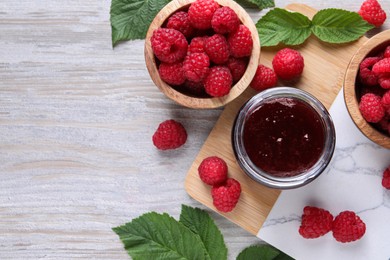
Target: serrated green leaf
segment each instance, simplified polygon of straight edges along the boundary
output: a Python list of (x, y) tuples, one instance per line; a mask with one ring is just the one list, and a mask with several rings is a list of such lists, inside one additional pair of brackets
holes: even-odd
[(204, 211), (198, 208), (193, 208), (182, 204), (182, 208), (180, 218), (180, 222), (183, 224), (195, 233), (199, 235), (206, 249), (209, 254), (211, 259), (220, 260), (227, 259), (227, 249), (222, 235), (219, 229), (215, 224), (213, 219)]
[(118, 234), (126, 249), (129, 255), (135, 260), (168, 259), (210, 259), (202, 242), (199, 237), (188, 228), (167, 214), (160, 214), (152, 212), (143, 215), (122, 226), (113, 228), (113, 231)]
[(268, 245), (255, 245), (246, 248), (237, 256), (237, 260), (251, 260), (255, 259), (262, 260), (272, 260), (276, 258), (280, 253), (278, 250)]
[(275, 5), (274, 0), (237, 0), (237, 2), (241, 2), (252, 5), (256, 6), (259, 10), (261, 10), (267, 8), (274, 7)]
[(284, 9), (279, 8), (275, 8), (271, 10), (259, 20), (256, 24), (257, 29), (259, 34), (261, 46), (275, 46), (281, 43), (289, 45), (298, 45), (302, 43), (310, 36), (311, 32), (311, 22), (309, 18), (302, 14), (297, 12), (290, 12)]
[(312, 27), (312, 31), (320, 40), (331, 43), (343, 43), (350, 42), (356, 40), (366, 33), (366, 32), (374, 27), (361, 18), (361, 16), (357, 13), (344, 10), (340, 9), (331, 8), (329, 9), (324, 9), (320, 11), (313, 17), (312, 21), (313, 25)]
[(120, 41), (127, 40), (144, 39), (149, 26), (156, 15), (170, 0), (111, 0), (110, 18), (112, 31), (112, 45), (114, 46)]

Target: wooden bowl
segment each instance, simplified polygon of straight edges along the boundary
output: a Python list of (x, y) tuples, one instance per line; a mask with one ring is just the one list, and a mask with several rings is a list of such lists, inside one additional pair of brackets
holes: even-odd
[(363, 118), (359, 110), (358, 104), (359, 100), (356, 83), (359, 70), (359, 65), (364, 58), (375, 54), (382, 50), (387, 46), (390, 45), (390, 30), (388, 30), (380, 33), (367, 40), (359, 49), (352, 58), (349, 64), (345, 75), (344, 84), (344, 97), (347, 108), (350, 115), (355, 124), (366, 137), (381, 146), (390, 149), (390, 136), (381, 132), (375, 128)]
[(255, 74), (257, 68), (260, 55), (260, 43), (257, 30), (253, 21), (246, 11), (238, 4), (231, 0), (215, 0), (222, 6), (228, 6), (234, 10), (243, 24), (248, 27), (251, 32), (253, 41), (253, 47), (246, 71), (240, 80), (233, 86), (228, 94), (222, 97), (206, 97), (206, 98), (190, 96), (182, 93), (176, 90), (161, 79), (159, 75), (154, 54), (151, 47), (150, 39), (154, 30), (162, 26), (165, 21), (175, 12), (180, 9), (188, 8), (191, 3), (196, 0), (173, 0), (162, 9), (156, 16), (152, 22), (148, 30), (145, 41), (145, 48), (144, 52), (146, 65), (152, 79), (155, 84), (166, 96), (180, 104), (187, 107), (201, 109), (208, 109), (220, 107), (225, 105), (240, 95), (249, 85)]

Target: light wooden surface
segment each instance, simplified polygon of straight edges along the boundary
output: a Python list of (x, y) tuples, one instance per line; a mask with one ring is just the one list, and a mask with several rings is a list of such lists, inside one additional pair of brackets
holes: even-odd
[[(229, 251), (229, 259), (234, 259), (241, 250), (249, 245), (261, 242), (253, 235), (210, 210), (187, 195), (184, 184), (187, 172), (223, 109), (205, 110), (194, 110), (181, 107), (165, 97), (152, 82), (146, 69), (143, 53), (144, 42), (140, 40), (124, 43), (112, 50), (109, 17), (110, 1), (75, 0), (41, 1), (30, 0), (22, 1), (1, 0), (0, 5), (0, 243), (0, 259), (129, 259), (118, 238), (110, 229), (148, 211), (167, 212), (178, 219), (181, 204), (201, 207), (209, 211), (224, 234)], [(167, 152), (159, 152), (152, 146), (151, 137), (159, 122), (170, 118), (180, 120), (188, 130), (189, 138), (183, 149)], [(350, 0), (340, 1), (332, 0), (276, 1), (276, 5), (282, 7), (293, 2), (305, 3), (317, 9), (333, 7), (357, 11), (361, 1)], [(250, 11), (251, 16), (255, 21), (266, 12)], [(381, 1), (386, 10), (390, 10), (390, 1)], [(390, 28), (390, 21), (384, 27), (371, 33)]]

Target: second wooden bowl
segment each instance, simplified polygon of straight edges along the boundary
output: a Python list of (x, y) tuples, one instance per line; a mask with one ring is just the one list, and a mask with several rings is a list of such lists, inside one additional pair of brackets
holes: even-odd
[(216, 0), (220, 6), (228, 6), (234, 10), (243, 24), (248, 27), (251, 32), (253, 41), (253, 49), (245, 72), (241, 79), (234, 85), (226, 96), (220, 97), (206, 97), (206, 98), (190, 96), (180, 92), (162, 80), (159, 75), (155, 57), (151, 48), (150, 39), (155, 29), (160, 28), (169, 17), (174, 13), (179, 10), (188, 8), (191, 3), (196, 0), (173, 0), (162, 9), (156, 16), (152, 22), (148, 30), (145, 41), (145, 60), (147, 68), (152, 79), (155, 84), (166, 96), (180, 104), (187, 107), (199, 109), (208, 109), (220, 107), (226, 105), (240, 95), (249, 85), (255, 75), (259, 60), (260, 54), (260, 43), (257, 30), (253, 21), (246, 11), (238, 4), (231, 0)]

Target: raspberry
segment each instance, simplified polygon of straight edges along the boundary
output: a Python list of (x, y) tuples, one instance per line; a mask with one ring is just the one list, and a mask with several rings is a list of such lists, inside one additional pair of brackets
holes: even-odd
[(160, 123), (152, 138), (154, 144), (158, 149), (162, 150), (175, 149), (180, 147), (186, 142), (187, 138), (187, 133), (185, 129), (182, 124), (172, 119)]
[(229, 7), (225, 6), (218, 9), (217, 9), (212, 18), (211, 23), (212, 27), (216, 33), (223, 34), (229, 33), (233, 32), (238, 29), (239, 25), (240, 25), (240, 21), (237, 15), (234, 10)]
[(159, 60), (163, 62), (170, 63), (174, 63), (183, 60), (186, 55), (187, 51), (188, 45), (187, 41), (184, 35), (180, 32), (174, 29), (163, 28), (159, 28), (154, 31), (151, 40), (151, 45), (154, 53)]
[(204, 159), (201, 163), (198, 168), (198, 172), (201, 180), (205, 183), (212, 186), (221, 184), (226, 181), (227, 177), (228, 168), (226, 162), (222, 159), (216, 156), (212, 156)]
[(359, 70), (360, 74), (360, 78), (363, 84), (370, 86), (374, 86), (378, 84), (378, 78), (372, 70), (372, 67), (381, 59), (378, 57), (367, 57), (369, 58), (365, 58), (360, 64)]
[(380, 121), (383, 117), (385, 114), (385, 110), (382, 105), (381, 102), (381, 97), (374, 94), (369, 93), (362, 96), (359, 105), (359, 109), (363, 117), (367, 122), (376, 123)]
[(228, 67), (231, 73), (233, 78), (233, 82), (235, 82), (239, 81), (244, 74), (246, 70), (248, 62), (246, 58), (238, 58), (230, 57), (227, 63), (227, 67)]
[(194, 28), (201, 29), (207, 29), (211, 28), (211, 21), (213, 16), (215, 12), (219, 7), (219, 4), (213, 0), (196, 0), (195, 2), (191, 4), (188, 10), (189, 21)]
[(390, 58), (390, 45), (388, 46), (387, 46), (384, 52), (384, 58)]
[(209, 57), (204, 53), (193, 53), (185, 57), (183, 64), (184, 74), (187, 79), (194, 82), (201, 82), (207, 75), (209, 71), (210, 61), (209, 62)]
[(388, 167), (388, 169), (387, 167), (383, 173), (382, 184), (383, 188), (390, 189), (390, 167)]
[(203, 82), (195, 82), (188, 80), (187, 79), (183, 86), (185, 92), (190, 93), (188, 94), (193, 95), (197, 97), (201, 97), (206, 95), (204, 87)]
[(387, 91), (381, 87), (379, 86), (381, 85), (370, 86), (362, 85), (361, 88), (360, 92), (361, 92), (360, 96), (363, 96), (365, 94), (370, 93), (374, 94), (378, 96), (383, 96), (383, 94)]
[(161, 79), (167, 83), (167, 84), (174, 85), (180, 85), (184, 83), (186, 79), (184, 75), (183, 66), (181, 62), (177, 62), (179, 63), (171, 63), (173, 64), (167, 63), (161, 63), (158, 68)]
[(390, 107), (390, 90), (389, 90), (382, 96), (381, 101), (381, 103), (385, 110), (388, 111), (389, 111)]
[(369, 23), (377, 27), (381, 26), (385, 21), (386, 19), (386, 14), (377, 0), (367, 0), (362, 3), (362, 4), (359, 11), (358, 12), (361, 17)]
[(228, 94), (230, 91), (232, 84), (232, 80), (233, 82), (232, 76), (228, 68), (224, 66), (215, 66), (211, 68), (209, 73), (204, 82), (205, 89), (207, 94), (214, 97), (221, 97)]
[(213, 36), (209, 37), (205, 40), (205, 44), (204, 46), (206, 54), (208, 55), (211, 61), (217, 64), (221, 64), (226, 63), (228, 59), (230, 54), (228, 45), (225, 37), (219, 34), (214, 34)]
[(272, 69), (265, 66), (261, 64), (259, 64), (257, 69), (255, 75), (250, 84), (251, 87), (256, 90), (259, 91), (276, 86), (277, 81), (277, 77), (275, 72)]
[(319, 208), (310, 206), (306, 206), (303, 210), (303, 216), (302, 214), (301, 224), (299, 228), (299, 232), (302, 237), (310, 239), (315, 238), (322, 236), (329, 232), (332, 228), (333, 216), (329, 211)]
[(250, 30), (244, 25), (240, 24), (237, 30), (230, 34), (229, 35), (227, 39), (229, 46), (231, 55), (237, 58), (249, 56), (251, 55), (253, 45), (253, 41)]
[(191, 37), (194, 32), (194, 28), (191, 25), (188, 18), (188, 13), (183, 11), (180, 11), (175, 13), (168, 19), (166, 27), (168, 28), (175, 29), (181, 32), (186, 37)]
[(338, 241), (344, 243), (355, 241), (361, 238), (365, 234), (366, 228), (365, 224), (354, 212), (350, 211), (343, 211), (337, 216), (335, 218), (333, 222), (333, 227), (332, 229), (333, 233), (333, 237)]
[(204, 47), (205, 43), (205, 41), (207, 38), (207, 36), (203, 36), (205, 37), (194, 37), (191, 41), (188, 48), (188, 54), (186, 55), (193, 53), (204, 53), (205, 51)]
[(379, 76), (390, 73), (390, 58), (384, 58), (374, 64), (372, 68), (372, 70), (375, 74), (375, 75)]
[(291, 80), (301, 75), (303, 71), (304, 65), (304, 60), (302, 56), (298, 51), (289, 48), (285, 48), (278, 51), (274, 57), (272, 62), (273, 68), (278, 77), (285, 80)]
[(386, 76), (380, 76), (378, 80), (378, 82), (383, 89), (390, 89), (390, 75)]
[(232, 211), (235, 207), (239, 199), (241, 192), (241, 187), (240, 183), (236, 180), (232, 178), (228, 178), (225, 183), (221, 185), (213, 186), (211, 190), (211, 194), (213, 199), (213, 203), (214, 205), (217, 209), (218, 210), (222, 212), (228, 212)]
[(389, 122), (390, 116), (388, 114), (384, 114), (386, 115), (377, 123), (377, 127), (381, 130), (382, 130), (387, 133), (390, 133), (389, 130), (390, 125)]

